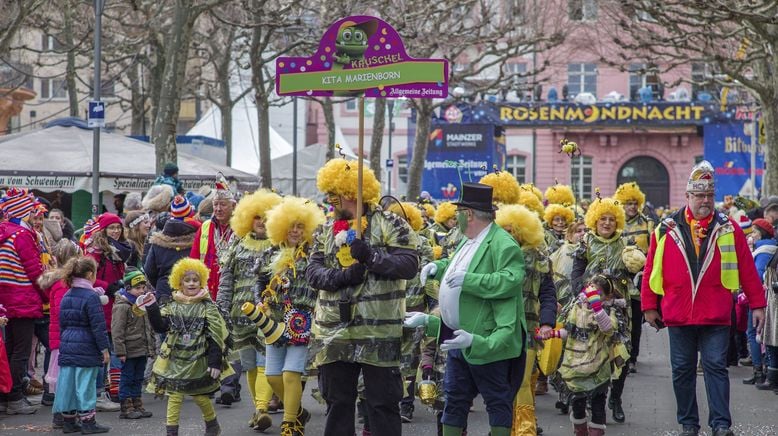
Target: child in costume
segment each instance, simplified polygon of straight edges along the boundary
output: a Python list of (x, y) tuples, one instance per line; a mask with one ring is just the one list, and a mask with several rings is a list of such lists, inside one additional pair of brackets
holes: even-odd
[(125, 274), (123, 281), (126, 285), (116, 295), (114, 306), (112, 312), (111, 331), (115, 354), (122, 363), (119, 390), (119, 397), (121, 405), (121, 411), (119, 417), (123, 419), (134, 419), (151, 417), (152, 413), (144, 409), (141, 396), (142, 387), (147, 359), (156, 355), (154, 333), (145, 311), (139, 309), (136, 303), (138, 298), (149, 290), (147, 279), (141, 271), (134, 270)]
[[(613, 337), (618, 325), (615, 312), (609, 303), (617, 297), (611, 279), (599, 274), (592, 277), (578, 297), (578, 303), (573, 305), (566, 319), (566, 328), (568, 332), (563, 359), (559, 372), (570, 392), (572, 413), (573, 435), (584, 435), (599, 436), (605, 434), (605, 425), (606, 419), (605, 406), (609, 383), (613, 375), (612, 364)], [(591, 422), (587, 422), (587, 397), (591, 402)]]
[(159, 355), (154, 364), (148, 391), (160, 395), (165, 394), (169, 395), (167, 409), (167, 436), (178, 436), (180, 414), (184, 395), (191, 395), (201, 411), (205, 422), (206, 436), (218, 436), (221, 432), (214, 408), (208, 395), (220, 389), (220, 376), (227, 376), (233, 373), (226, 359), (226, 341), (228, 334), (227, 327), (216, 306), (211, 299), (207, 287), (209, 271), (205, 264), (197, 259), (186, 258), (178, 261), (173, 267), (169, 280), (173, 292), (173, 301), (160, 310), (152, 293), (136, 298), (136, 305), (147, 312), (152, 326), (157, 332), (167, 334)]
[(303, 436), (305, 423), (311, 418), (309, 412), (301, 407), (303, 385), (301, 379), (306, 368), (314, 307), (316, 302), (317, 291), (308, 284), (304, 272), (308, 264), (308, 254), (314, 230), (325, 221), (325, 217), (316, 204), (301, 198), (287, 197), (267, 213), (267, 234), (273, 246), (262, 255), (259, 264), (261, 268), (258, 286), (260, 304), (270, 318), (284, 328), (280, 338), (266, 345), (266, 363), (265, 374), (274, 391), (283, 401), (284, 409), (281, 436)]
[[(52, 412), (62, 414), (64, 418), (63, 433), (71, 433), (79, 431), (83, 434), (104, 433), (111, 429), (98, 424), (95, 419), (97, 397), (95, 388), (97, 375), (101, 367), (110, 361), (109, 342), (103, 309), (99, 296), (93, 287), (96, 278), (97, 264), (91, 257), (79, 257), (69, 261), (63, 268), (65, 281), (71, 287), (62, 299), (59, 307), (60, 343), (58, 360), (59, 370), (57, 382), (57, 392)], [(75, 421), (78, 415), (80, 424)]]
[[(240, 199), (230, 220), (230, 225), (234, 233), (221, 263), (216, 304), (227, 323), (232, 340), (230, 361), (234, 364), (239, 360), (241, 369), (235, 368), (239, 379), (241, 371), (246, 371), (249, 391), (255, 410), (249, 422), (249, 426), (262, 433), (273, 424), (268, 412), (270, 400), (273, 392), (265, 376), (265, 347), (264, 338), (257, 334), (257, 326), (242, 313), (241, 308), (245, 302), (255, 303), (256, 266), (261, 254), (271, 246), (266, 229), (266, 212), (282, 201), (280, 196), (267, 190), (259, 190)], [(225, 401), (226, 395), (232, 395), (232, 391), (222, 392), (221, 400), (224, 405), (232, 401)]]

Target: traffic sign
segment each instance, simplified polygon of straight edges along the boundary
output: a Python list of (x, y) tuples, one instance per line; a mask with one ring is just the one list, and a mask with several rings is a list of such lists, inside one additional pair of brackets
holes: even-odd
[(393, 168), (394, 166), (394, 160), (392, 159), (386, 159), (386, 168)]
[(105, 103), (101, 101), (90, 101), (88, 105), (88, 117), (87, 121), (88, 127), (92, 128), (99, 127), (105, 127)]

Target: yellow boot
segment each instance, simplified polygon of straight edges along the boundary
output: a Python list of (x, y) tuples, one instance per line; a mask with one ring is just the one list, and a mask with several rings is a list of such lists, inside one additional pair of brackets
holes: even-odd
[(513, 425), (511, 431), (511, 436), (537, 436), (535, 410), (533, 405), (517, 404), (514, 406)]

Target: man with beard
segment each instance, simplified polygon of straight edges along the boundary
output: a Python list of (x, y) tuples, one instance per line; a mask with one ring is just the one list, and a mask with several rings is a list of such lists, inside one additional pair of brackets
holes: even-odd
[(764, 322), (765, 295), (744, 234), (737, 224), (722, 213), (714, 211), (714, 169), (708, 161), (702, 161), (693, 168), (687, 184), (687, 206), (662, 222), (652, 234), (641, 289), (642, 308), (646, 321), (657, 329), (667, 326), (669, 330), (670, 357), (677, 408), (677, 421), (683, 428), (681, 436), (696, 436), (700, 429), (696, 395), (696, 371), (698, 350), (701, 358), (710, 412), (708, 422), (715, 436), (729, 436), (734, 434), (730, 429), (732, 423), (729, 407), (730, 392), (727, 365), (727, 351), (733, 299), (732, 294), (742, 288), (748, 299), (756, 332), (761, 333)]
[[(306, 276), (310, 286), (319, 290), (315, 310), (312, 350), (315, 355), (314, 364), (318, 367), (321, 392), (328, 405), (324, 436), (355, 435), (354, 412), (359, 374), (363, 374), (366, 413), (374, 436), (397, 436), (401, 434), (399, 402), (403, 395), (403, 383), (399, 369), (406, 282), (418, 273), (417, 236), (403, 219), (392, 213), (383, 211), (378, 204), (380, 185), (372, 171), (366, 169), (363, 176), (364, 217), (356, 223), (357, 163), (339, 158), (330, 160), (317, 174), (317, 188), (328, 196), (328, 202), (335, 207), (335, 216), (314, 234)], [(361, 231), (362, 238), (356, 238), (358, 226)]]

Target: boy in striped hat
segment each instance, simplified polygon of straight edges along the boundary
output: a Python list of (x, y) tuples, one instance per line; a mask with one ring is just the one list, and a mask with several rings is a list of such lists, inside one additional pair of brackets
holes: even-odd
[(192, 215), (193, 209), (191, 205), (187, 199), (184, 196), (176, 195), (170, 207), (171, 215), (173, 219), (177, 219), (183, 221)]

